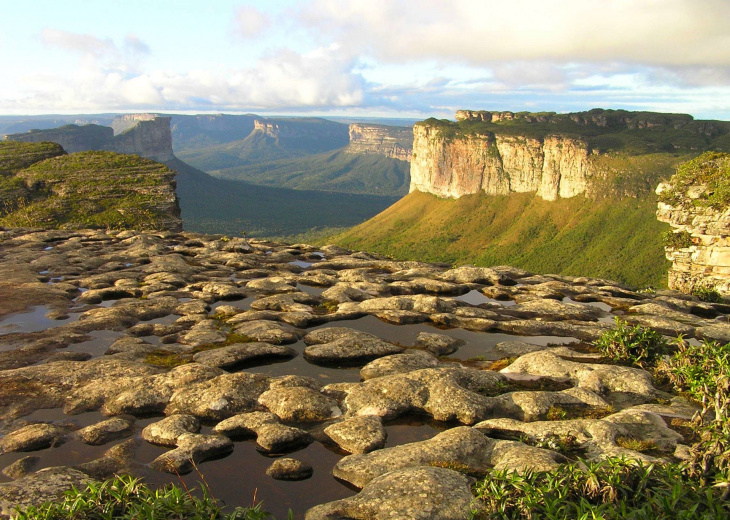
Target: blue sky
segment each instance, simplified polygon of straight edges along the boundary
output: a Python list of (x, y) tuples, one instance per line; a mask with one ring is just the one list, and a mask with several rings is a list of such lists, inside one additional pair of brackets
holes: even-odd
[(566, 112), (597, 107), (691, 113), (694, 117), (730, 120), (730, 0), (449, 0), (286, 0), (282, 1), (194, 0), (0, 0), (0, 52), (3, 74), (0, 80), (0, 114), (85, 113), (144, 111), (200, 113), (205, 112), (424, 117), (452, 117), (456, 108)]

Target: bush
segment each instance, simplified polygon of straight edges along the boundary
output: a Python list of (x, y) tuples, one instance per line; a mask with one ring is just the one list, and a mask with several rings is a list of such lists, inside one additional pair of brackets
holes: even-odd
[(687, 248), (693, 245), (690, 232), (684, 231), (674, 232), (670, 230), (663, 234), (663, 240), (665, 248), (676, 249)]
[(601, 336), (594, 344), (598, 348), (602, 355), (617, 363), (635, 365), (644, 368), (651, 365), (668, 352), (668, 345), (666, 339), (659, 333), (652, 329), (641, 327), (640, 325), (632, 326), (616, 317), (616, 328), (605, 332)]
[(727, 518), (730, 510), (718, 492), (702, 487), (700, 483), (684, 474), (680, 466), (647, 464), (622, 458), (611, 458), (598, 462), (581, 462), (561, 465), (554, 471), (537, 473), (529, 471), (522, 475), (507, 470), (493, 471), (482, 481), (475, 485), (476, 496), (474, 518), (483, 519), (648, 519), (656, 520), (671, 519)]
[(196, 497), (187, 490), (171, 485), (159, 490), (152, 490), (138, 479), (128, 476), (121, 476), (99, 483), (92, 483), (84, 490), (73, 489), (67, 492), (63, 501), (59, 503), (48, 503), (38, 507), (30, 507), (17, 513), (14, 520), (82, 520), (86, 519), (145, 520), (149, 519), (160, 520), (184, 519), (189, 520), (262, 520), (272, 517), (257, 505), (251, 508), (238, 508), (231, 513), (225, 514), (203, 486), (201, 498)]
[(722, 303), (724, 299), (717, 289), (713, 286), (708, 284), (699, 284), (701, 285), (696, 285), (691, 289), (691, 294), (699, 298), (701, 301), (713, 303)]

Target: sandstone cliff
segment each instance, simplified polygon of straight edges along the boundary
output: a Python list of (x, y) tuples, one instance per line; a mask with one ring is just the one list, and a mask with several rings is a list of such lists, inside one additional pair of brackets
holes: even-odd
[(346, 153), (359, 154), (379, 154), (396, 159), (411, 162), (413, 135), (411, 128), (357, 123), (349, 125), (349, 137), (350, 143), (346, 149)]
[(332, 150), (345, 146), (349, 143), (348, 126), (343, 124), (317, 118), (302, 118), (280, 119), (256, 118), (254, 122), (254, 130), (247, 139), (251, 139), (257, 136), (263, 136), (274, 141), (279, 146), (292, 152), (317, 153)]
[(126, 154), (132, 154), (158, 161), (168, 161), (174, 159), (170, 126), (170, 117), (163, 117), (152, 114), (131, 114), (117, 117), (112, 123), (112, 128), (93, 124), (80, 126), (76, 125), (67, 125), (59, 128), (46, 130), (33, 130), (24, 133), (6, 135), (5, 140), (28, 142), (54, 142), (59, 144), (69, 153), (94, 150), (103, 150)]
[(668, 283), (670, 288), (686, 292), (692, 292), (700, 288), (715, 289), (724, 296), (730, 296), (730, 204), (727, 198), (727, 185), (730, 180), (730, 155), (709, 152), (680, 167), (676, 175), (667, 182), (659, 185), (657, 191), (659, 198), (657, 218), (672, 225), (674, 235), (669, 236), (665, 249), (667, 258), (673, 262), (669, 272)]
[(586, 192), (587, 180), (594, 173), (590, 165), (588, 148), (585, 142), (579, 139), (555, 135), (542, 138), (489, 134), (450, 138), (444, 135), (440, 128), (422, 124), (414, 127), (413, 153), (410, 191), (420, 191), (453, 198), (482, 191), (490, 195), (503, 195), (513, 192), (536, 192), (544, 200), (555, 200), (559, 197), (570, 197)]

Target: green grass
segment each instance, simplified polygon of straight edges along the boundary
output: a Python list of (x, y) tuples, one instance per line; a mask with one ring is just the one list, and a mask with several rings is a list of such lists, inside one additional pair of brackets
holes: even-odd
[[(730, 204), (730, 154), (713, 152), (706, 152), (698, 157), (681, 165), (674, 176), (670, 180), (671, 188), (663, 191), (659, 196), (659, 200), (671, 205), (688, 206), (686, 205), (707, 206), (719, 210), (725, 210)], [(692, 187), (703, 187), (704, 191), (696, 198), (690, 198), (686, 196), (687, 190)]]
[(14, 141), (0, 141), (0, 175), (5, 176), (15, 173), (33, 164), (48, 158), (64, 155), (66, 153), (61, 146), (56, 143), (47, 142), (35, 143), (26, 143)]
[(272, 517), (258, 505), (248, 508), (237, 508), (228, 514), (222, 509), (204, 485), (198, 497), (192, 491), (172, 485), (154, 491), (138, 479), (128, 476), (119, 476), (100, 483), (93, 483), (83, 490), (72, 489), (66, 493), (64, 499), (57, 503), (47, 503), (38, 507), (29, 507), (16, 513), (13, 520), (80, 520), (84, 519), (135, 520), (262, 520)]
[(507, 264), (540, 273), (560, 273), (569, 275), (603, 277), (636, 286), (665, 286), (669, 263), (664, 256), (662, 233), (670, 227), (655, 220), (656, 198), (650, 195), (643, 199), (628, 198), (596, 200), (579, 197), (549, 202), (530, 194), (513, 193), (508, 196), (469, 195), (456, 199), (444, 199), (415, 191), (367, 222), (322, 242), (334, 242), (345, 247), (374, 251), (399, 259), (466, 264), (485, 266)]
[(616, 327), (603, 333), (594, 344), (602, 355), (615, 363), (638, 366), (638, 367), (653, 366), (663, 356), (669, 352), (669, 346), (665, 337), (652, 329), (643, 327), (639, 325), (632, 326), (616, 317)]
[(223, 179), (244, 181), (255, 184), (309, 190), (317, 190), (394, 196), (407, 194), (410, 180), (409, 163), (377, 154), (362, 154), (348, 153), (346, 148), (335, 151), (283, 160), (271, 161), (262, 161), (247, 165), (231, 167), (209, 171), (212, 176)]

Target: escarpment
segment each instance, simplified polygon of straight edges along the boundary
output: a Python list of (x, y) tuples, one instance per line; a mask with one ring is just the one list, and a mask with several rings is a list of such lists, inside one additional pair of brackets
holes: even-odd
[(730, 198), (727, 194), (727, 187), (730, 182), (730, 154), (708, 152), (689, 162), (683, 164), (668, 182), (660, 184), (656, 191), (659, 196), (657, 217), (660, 221), (669, 223), (673, 228), (665, 243), (666, 256), (672, 263), (668, 278), (669, 288), (687, 292), (693, 292), (704, 289), (717, 291), (724, 296), (730, 295)]
[[(665, 156), (670, 152), (678, 156), (708, 149), (722, 149), (730, 128), (729, 123), (718, 121), (695, 121), (690, 115), (606, 110), (595, 109), (587, 112), (567, 114), (498, 112), (461, 110), (456, 113), (456, 123), (443, 120), (429, 119), (414, 126), (413, 154), (410, 191), (418, 191), (453, 198), (482, 192), (489, 195), (532, 192), (544, 200), (553, 201), (578, 195), (601, 197), (609, 193), (616, 196), (643, 196), (651, 193), (658, 182), (672, 173), (660, 163), (668, 163)], [(648, 168), (638, 163), (650, 156), (652, 160)]]
[(350, 144), (346, 149), (346, 153), (363, 154), (379, 154), (396, 159), (411, 162), (413, 136), (410, 128), (380, 125), (360, 124), (350, 124), (349, 129)]
[(109, 151), (125, 154), (132, 154), (162, 162), (174, 159), (170, 126), (170, 117), (164, 117), (153, 114), (130, 114), (117, 117), (110, 127), (93, 124), (80, 126), (73, 124), (46, 130), (32, 130), (28, 132), (6, 135), (4, 140), (32, 143), (53, 142), (60, 144), (66, 152), (71, 153), (94, 150)]

